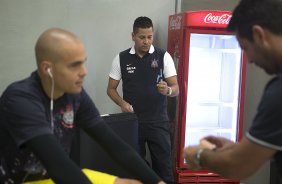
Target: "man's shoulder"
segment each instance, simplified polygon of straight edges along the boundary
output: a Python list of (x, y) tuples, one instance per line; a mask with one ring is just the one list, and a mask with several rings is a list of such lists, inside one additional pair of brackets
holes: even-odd
[(270, 89), (277, 89), (275, 90), (279, 89), (282, 90), (282, 75), (280, 72), (279, 74), (270, 79), (266, 85), (265, 89), (267, 90)]
[(130, 52), (131, 48), (129, 48), (127, 49), (122, 51), (118, 54), (121, 55), (130, 54)]
[(154, 47), (154, 53), (153, 51), (152, 55), (157, 55), (158, 57), (162, 57), (163, 58), (166, 52), (167, 51), (159, 47)]
[(8, 86), (3, 93), (2, 97), (0, 98), (7, 96), (5, 97), (11, 96), (15, 96), (20, 95), (18, 96), (28, 97), (32, 95), (38, 95), (41, 87), (39, 83), (34, 76), (31, 75), (31, 76), (25, 79), (24, 79), (17, 81), (14, 82), (9, 85)]
[(165, 53), (167, 51), (165, 49), (158, 47), (154, 46), (154, 48), (156, 51)]
[(128, 48), (130, 49), (127, 49), (119, 53), (119, 59), (120, 65), (124, 65), (129, 62), (133, 62), (131, 61), (134, 60), (135, 56), (134, 58), (134, 54), (132, 54), (131, 49), (133, 48)]

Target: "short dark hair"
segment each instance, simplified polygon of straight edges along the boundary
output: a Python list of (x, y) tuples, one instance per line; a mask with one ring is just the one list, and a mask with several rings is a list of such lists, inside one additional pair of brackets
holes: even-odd
[(152, 27), (153, 29), (153, 24), (151, 19), (145, 16), (141, 16), (137, 18), (136, 18), (133, 25), (133, 31), (135, 34), (139, 27), (140, 28), (148, 28)]
[(241, 0), (238, 6), (234, 10), (231, 19), (227, 28), (228, 31), (237, 31), (240, 37), (250, 39), (248, 40), (253, 40), (252, 29), (253, 25), (258, 25), (276, 34), (282, 34), (282, 0)]

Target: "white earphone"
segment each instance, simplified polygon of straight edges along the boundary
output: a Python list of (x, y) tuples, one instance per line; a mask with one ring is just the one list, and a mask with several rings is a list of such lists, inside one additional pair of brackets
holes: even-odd
[(51, 70), (51, 68), (48, 68), (47, 70), (48, 74), (50, 77), (52, 82), (51, 91), (50, 107), (50, 117), (51, 115), (50, 119), (51, 123), (51, 128), (54, 133), (54, 131), (53, 112), (53, 103), (54, 87), (54, 81), (53, 76)]
[(53, 78), (53, 76), (50, 68), (48, 68), (47, 71), (50, 77)]

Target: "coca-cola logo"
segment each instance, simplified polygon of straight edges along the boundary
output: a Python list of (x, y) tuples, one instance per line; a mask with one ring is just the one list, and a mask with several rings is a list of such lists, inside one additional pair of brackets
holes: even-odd
[(175, 16), (177, 17), (173, 17), (170, 19), (169, 28), (169, 29), (174, 30), (182, 28), (181, 27), (181, 23), (182, 17), (180, 16)]
[(229, 14), (223, 14), (219, 16), (214, 15), (211, 13), (210, 13), (206, 15), (204, 19), (205, 24), (206, 23), (219, 24), (228, 24), (231, 18), (231, 15)]

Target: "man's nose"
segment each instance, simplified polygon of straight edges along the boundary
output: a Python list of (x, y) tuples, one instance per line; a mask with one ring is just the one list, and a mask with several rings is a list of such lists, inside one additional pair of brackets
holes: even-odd
[(85, 65), (84, 64), (81, 68), (80, 75), (84, 77), (85, 76), (89, 73), (88, 72)]

